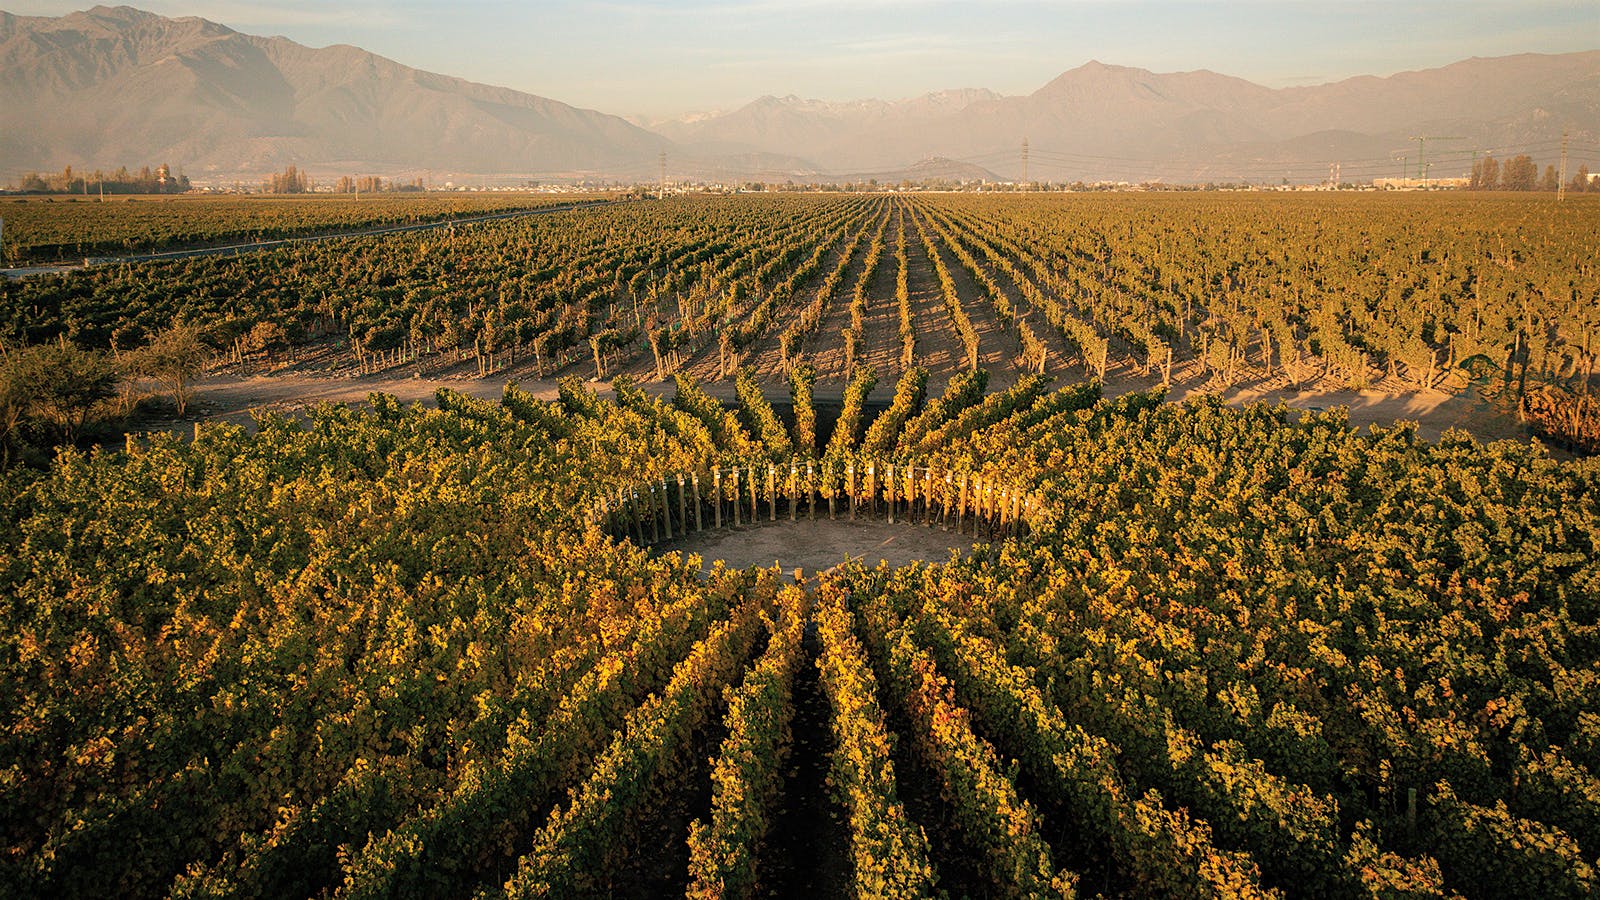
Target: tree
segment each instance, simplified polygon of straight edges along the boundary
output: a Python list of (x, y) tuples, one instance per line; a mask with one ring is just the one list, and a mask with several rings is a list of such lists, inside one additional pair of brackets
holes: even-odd
[(1581, 193), (1589, 190), (1589, 171), (1586, 165), (1580, 165), (1572, 178), (1567, 185), (1567, 191), (1574, 193)]
[(1528, 155), (1524, 154), (1512, 158), (1505, 163), (1501, 178), (1505, 190), (1531, 191), (1535, 189), (1538, 178), (1538, 168)]
[(160, 333), (145, 347), (133, 355), (130, 370), (135, 374), (153, 378), (167, 387), (172, 393), (179, 417), (184, 415), (191, 395), (191, 381), (202, 369), (210, 351), (203, 341), (198, 327), (190, 325), (176, 325)]
[(1547, 165), (1540, 183), (1539, 189), (1543, 191), (1554, 192), (1558, 190), (1559, 184), (1559, 178), (1555, 165)]
[(284, 172), (270, 176), (263, 186), (264, 190), (269, 193), (287, 194), (306, 193), (309, 189), (309, 180), (305, 173), (301, 172), (293, 165), (287, 165)]
[(265, 353), (270, 361), (274, 359), (277, 352), (288, 347), (290, 343), (287, 330), (278, 322), (266, 320), (255, 323), (243, 339), (243, 348), (251, 352), (261, 351)]
[(57, 443), (73, 443), (80, 435), (96, 404), (114, 395), (118, 379), (116, 369), (104, 355), (63, 342), (29, 348), (8, 354), (4, 367), (3, 403), (5, 407), (3, 418), (8, 442), (18, 437), (24, 419), (31, 419), (47, 429)]
[(1475, 190), (1496, 190), (1500, 185), (1500, 165), (1491, 154), (1473, 165), (1470, 187)]

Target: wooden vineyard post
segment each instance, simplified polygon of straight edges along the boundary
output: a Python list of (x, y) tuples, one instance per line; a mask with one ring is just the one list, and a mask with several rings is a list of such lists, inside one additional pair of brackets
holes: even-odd
[(740, 471), (738, 466), (733, 466), (731, 472), (731, 487), (733, 527), (741, 527), (741, 508), (742, 498), (740, 490)]
[(642, 545), (644, 542), (643, 538), (642, 523), (640, 516), (638, 492), (636, 488), (629, 491), (629, 517), (635, 542)]
[(750, 517), (749, 521), (751, 525), (755, 525), (759, 522), (758, 508), (759, 488), (756, 467), (752, 465), (746, 468), (751, 504)]
[(971, 493), (969, 499), (968, 513), (971, 519), (971, 535), (980, 536), (983, 521), (982, 514), (983, 481), (981, 476), (975, 473), (971, 477)]
[(776, 521), (777, 504), (776, 485), (776, 473), (775, 466), (769, 462), (767, 469), (767, 487), (769, 510), (769, 522)]
[(797, 508), (799, 500), (798, 468), (797, 463), (792, 461), (787, 488), (789, 503), (789, 520), (793, 523), (797, 518)]
[(833, 469), (825, 465), (822, 470), (822, 477), (826, 486), (826, 495), (828, 503), (828, 515), (830, 522), (836, 518), (836, 503), (838, 492), (838, 485), (834, 480), (835, 474)]
[(995, 484), (986, 478), (981, 480), (982, 488), (978, 493), (978, 521), (982, 528), (982, 535), (989, 536), (989, 496), (994, 490)]
[(941, 498), (940, 511), (941, 528), (945, 531), (949, 531), (949, 515), (953, 497), (954, 481), (953, 473), (947, 470), (945, 473), (943, 494)]
[(885, 480), (885, 494), (887, 510), (887, 518), (890, 525), (895, 523), (896, 502), (895, 491), (894, 464), (886, 465)]
[(676, 478), (678, 493), (678, 509), (680, 533), (686, 536), (688, 532), (688, 521), (686, 513), (685, 486), (685, 480), (684, 473), (678, 472)]
[(695, 528), (696, 532), (703, 532), (703, 511), (699, 487), (698, 473), (691, 473), (695, 518)]
[(959, 498), (956, 508), (956, 525), (957, 533), (964, 533), (964, 520), (967, 507), (969, 492), (969, 477), (967, 472), (962, 472), (959, 481)]
[(656, 544), (660, 539), (660, 531), (657, 517), (656, 490), (655, 483), (650, 483), (647, 498), (650, 524), (651, 542)]
[(817, 487), (814, 464), (808, 460), (807, 471), (808, 511), (808, 520), (814, 521), (816, 517), (817, 491)]
[(713, 493), (713, 500), (715, 513), (714, 518), (714, 528), (720, 530), (722, 526), (722, 481), (720, 467), (715, 467), (713, 471), (714, 488)]
[[(922, 486), (917, 478), (917, 466), (910, 466), (906, 470), (906, 521), (913, 525), (922, 525), (923, 513), (923, 508), (928, 502), (928, 495), (923, 493)], [(919, 500), (922, 506), (916, 506)]]
[(669, 492), (669, 483), (667, 478), (663, 476), (660, 483), (661, 491), (661, 509), (664, 526), (665, 538), (669, 542), (673, 540), (674, 535), (670, 510), (670, 506), (668, 502)]
[(846, 467), (846, 486), (850, 520), (854, 521), (856, 517), (856, 490), (855, 469), (853, 460), (848, 460)]

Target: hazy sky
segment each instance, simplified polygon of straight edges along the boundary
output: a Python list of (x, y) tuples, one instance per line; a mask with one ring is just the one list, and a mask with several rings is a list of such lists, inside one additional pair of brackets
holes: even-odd
[[(752, 3), (646, 0), (595, 3), (494, 0), (285, 0), (144, 0), (135, 5), (166, 15), (200, 15), (249, 33), (284, 35), (307, 45), (353, 44), (416, 67), (509, 87), (612, 113), (658, 115), (737, 106), (762, 94), (795, 94), (818, 99), (899, 98), (944, 88), (986, 87), (1008, 94), (1029, 93), (1058, 74), (1092, 59), (1166, 72), (1205, 68), (1277, 87), (1431, 67), (1473, 56), (1600, 49), (1600, 0), (1438, 0), (1434, 2), (1255, 0), (1251, 2), (1117, 2), (997, 0), (762, 0)], [(15, 13), (57, 15), (86, 5), (48, 0), (0, 0), (0, 7)]]

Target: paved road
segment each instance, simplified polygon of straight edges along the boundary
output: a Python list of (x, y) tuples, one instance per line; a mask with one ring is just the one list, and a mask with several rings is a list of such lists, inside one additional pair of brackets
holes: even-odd
[(231, 256), (299, 243), (307, 243), (333, 239), (430, 230), (569, 210), (615, 202), (602, 200), (485, 214), (424, 223), (386, 226), (208, 247), (127, 255), (86, 257), (81, 264), (40, 265), (0, 269), (0, 275), (12, 279), (74, 271), (96, 266), (181, 259), (208, 256)]

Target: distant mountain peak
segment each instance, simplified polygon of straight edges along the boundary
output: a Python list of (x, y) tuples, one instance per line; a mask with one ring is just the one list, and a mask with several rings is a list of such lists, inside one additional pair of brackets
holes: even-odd
[[(1047, 180), (1216, 179), (1282, 178), (1287, 168), (1309, 173), (1343, 160), (1346, 170), (1387, 171), (1392, 151), (1417, 133), (1467, 135), (1462, 146), (1513, 148), (1552, 146), (1566, 128), (1575, 147), (1600, 145), (1600, 51), (1466, 59), (1443, 67), (1276, 90), (1206, 69), (1162, 73), (1090, 59), (1025, 95), (1006, 96), (984, 88), (944, 88), (904, 99), (819, 100), (796, 93), (768, 94), (726, 111), (630, 121), (518, 91), (421, 71), (346, 44), (314, 49), (283, 38), (253, 36), (201, 18), (167, 18), (127, 6), (99, 6), (57, 18), (0, 14), (0, 159), (8, 170), (171, 163), (202, 180), (258, 177), (291, 163), (314, 172), (418, 175), (424, 170), (545, 176), (655, 172), (658, 152), (671, 151), (673, 168), (741, 177), (868, 172), (940, 171), (1019, 176), (1023, 139), (1034, 149), (1028, 177)], [(1455, 163), (1428, 147), (1439, 172)]]
[(200, 180), (209, 175), (257, 177), (291, 163), (310, 170), (420, 173), (425, 168), (464, 172), (597, 172), (645, 165), (667, 142), (619, 118), (532, 95), (421, 71), (346, 44), (316, 50), (283, 38), (250, 36), (197, 17), (172, 19), (124, 6), (100, 6), (61, 17), (8, 17), (0, 37), (0, 102), (10, 127), (0, 130), (0, 156), (10, 168), (109, 167), (162, 161), (184, 166)]

